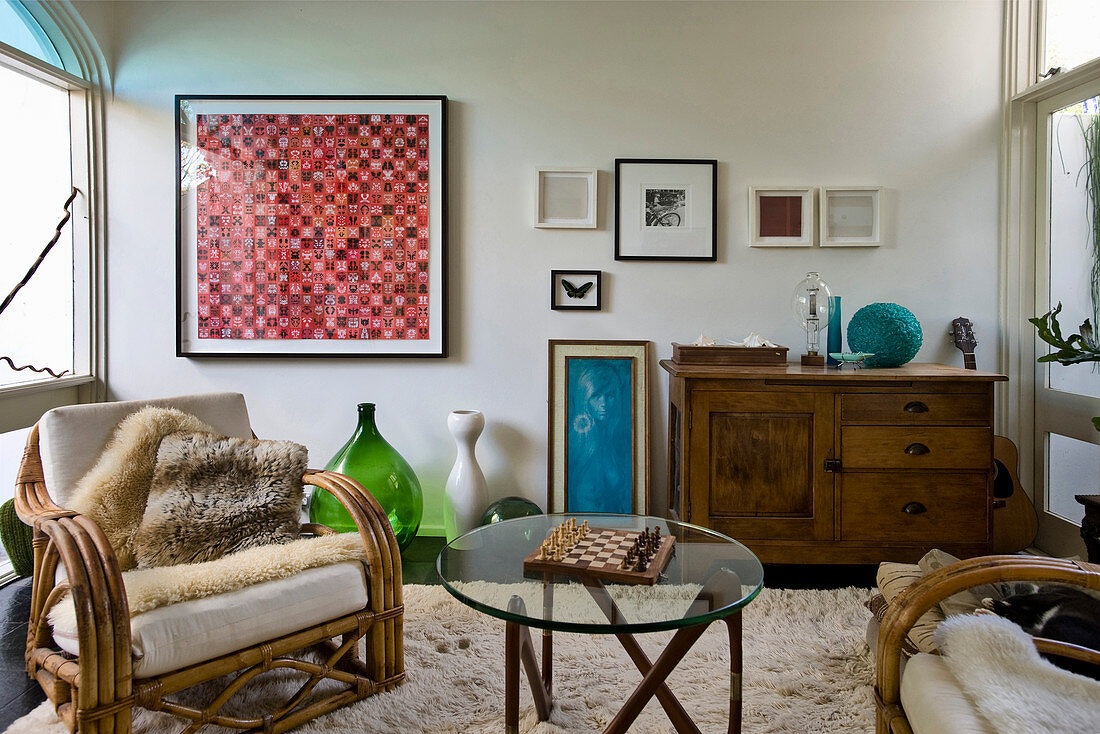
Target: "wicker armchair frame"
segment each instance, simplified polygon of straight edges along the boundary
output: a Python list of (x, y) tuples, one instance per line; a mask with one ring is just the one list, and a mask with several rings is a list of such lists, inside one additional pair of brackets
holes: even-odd
[[(133, 706), (171, 713), (187, 722), (182, 732), (189, 734), (207, 723), (253, 732), (281, 732), (342, 706), (400, 685), (404, 680), (402, 576), (400, 550), (387, 516), (375, 498), (355, 480), (334, 472), (309, 470), (302, 483), (327, 489), (350, 511), (366, 550), (369, 588), (368, 608), (293, 633), (158, 676), (134, 680), (128, 605), (118, 560), (102, 531), (91, 519), (56, 505), (45, 487), (37, 425), (30, 432), (17, 477), (15, 504), (19, 517), (33, 528), (34, 564), (31, 605), (25, 658), (28, 675), (37, 680), (69, 730), (83, 734), (130, 734)], [(281, 706), (259, 718), (243, 719), (218, 713), (228, 699), (257, 675), (281, 667), (308, 673), (309, 679)], [(77, 610), (77, 632), (81, 654), (77, 658), (55, 647), (46, 614), (67, 592), (71, 593)], [(238, 673), (204, 710), (166, 700), (166, 696), (205, 681)], [(327, 696), (307, 701), (307, 697), (324, 678), (344, 684)], [(323, 662), (313, 662), (294, 655), (308, 649), (319, 651)], [(303, 535), (333, 532), (322, 526), (302, 525)], [(366, 637), (366, 656), (360, 659), (357, 643)], [(59, 563), (66, 571), (66, 581), (55, 582)]]
[[(1092, 590), (1100, 590), (1100, 565), (1045, 557), (1003, 555), (979, 557), (960, 561), (930, 572), (904, 591), (889, 605), (880, 627), (876, 653), (876, 734), (912, 734), (912, 729), (901, 705), (900, 698), (902, 643), (911, 628), (925, 611), (950, 596), (970, 587), (998, 582), (1060, 582), (1073, 584)], [(1045, 654), (1052, 654), (1100, 664), (1100, 652), (1053, 640), (1034, 638), (1036, 649)]]

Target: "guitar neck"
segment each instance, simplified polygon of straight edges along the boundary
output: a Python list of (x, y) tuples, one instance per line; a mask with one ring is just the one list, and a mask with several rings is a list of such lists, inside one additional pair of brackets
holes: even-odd
[(972, 352), (963, 352), (964, 361), (964, 365), (965, 369), (972, 370), (977, 370), (975, 354)]

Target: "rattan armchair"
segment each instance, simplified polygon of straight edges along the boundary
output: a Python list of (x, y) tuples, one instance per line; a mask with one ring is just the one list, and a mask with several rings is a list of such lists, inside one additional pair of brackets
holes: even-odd
[[(400, 551), (385, 512), (367, 490), (350, 478), (328, 471), (309, 471), (303, 478), (304, 484), (325, 488), (350, 511), (366, 550), (367, 607), (229, 653), (146, 678), (134, 676), (136, 658), (131, 643), (131, 622), (119, 562), (101, 530), (91, 519), (56, 505), (45, 483), (37, 424), (30, 432), (17, 479), (16, 506), (21, 520), (33, 526), (34, 570), (25, 664), (30, 677), (38, 681), (70, 732), (124, 734), (130, 732), (133, 707), (168, 712), (189, 722), (181, 731), (192, 732), (207, 722), (248, 731), (281, 732), (339, 707), (399, 685), (404, 680), (402, 583)], [(275, 710), (248, 720), (219, 713), (219, 709), (238, 690), (260, 673), (281, 668), (293, 669), (309, 676), (299, 690)], [(68, 591), (77, 610), (78, 655), (68, 654), (57, 645), (46, 614)], [(228, 674), (235, 674), (220, 695), (200, 710), (169, 699), (170, 694)], [(314, 690), (324, 678), (343, 684), (323, 695)], [(331, 530), (306, 524), (302, 534), (325, 534)], [(359, 640), (365, 639), (365, 656), (358, 655)]]
[[(902, 644), (907, 634), (923, 613), (941, 601), (965, 589), (980, 585), (1006, 582), (1069, 583), (1093, 590), (1100, 590), (1100, 565), (1044, 557), (1006, 555), (979, 557), (960, 561), (938, 569), (923, 577), (893, 600), (885, 613), (878, 635), (876, 655), (876, 734), (912, 734), (913, 730), (901, 703), (901, 677)], [(1100, 653), (1070, 644), (1034, 637), (1035, 646), (1041, 653), (1057, 655), (1100, 664)]]

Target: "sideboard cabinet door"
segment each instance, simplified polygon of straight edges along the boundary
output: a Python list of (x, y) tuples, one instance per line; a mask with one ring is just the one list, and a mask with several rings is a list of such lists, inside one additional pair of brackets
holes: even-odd
[(739, 539), (833, 540), (834, 534), (834, 475), (823, 470), (833, 445), (834, 402), (831, 394), (819, 392), (755, 392), (693, 391), (690, 400), (688, 509), (690, 522), (701, 524)]

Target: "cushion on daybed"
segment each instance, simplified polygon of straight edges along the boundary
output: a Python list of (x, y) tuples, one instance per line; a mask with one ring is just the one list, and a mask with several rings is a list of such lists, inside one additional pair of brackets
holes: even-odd
[(920, 653), (909, 659), (905, 665), (901, 683), (901, 703), (914, 734), (998, 734), (980, 714), (973, 703), (963, 692), (960, 684), (939, 655)]
[[(240, 590), (165, 606), (131, 617), (132, 648), (135, 656), (133, 675), (138, 678), (146, 678), (181, 668), (291, 633), (366, 608), (369, 601), (363, 563), (352, 561), (311, 569), (287, 578), (255, 584)], [(72, 654), (79, 654), (76, 625), (64, 626), (54, 627), (54, 638), (60, 648)]]
[(252, 433), (244, 398), (240, 393), (221, 392), (156, 399), (67, 406), (51, 409), (39, 421), (39, 444), (46, 486), (55, 503), (66, 508), (72, 491), (83, 476), (96, 464), (118, 424), (127, 416), (146, 406), (171, 407), (194, 416), (225, 436), (252, 438)]
[[(891, 602), (906, 589), (920, 579), (923, 573), (919, 565), (885, 562), (880, 564), (876, 576), (877, 585), (887, 604)], [(911, 655), (913, 651), (927, 653), (935, 652), (936, 648), (933, 638), (936, 628), (945, 617), (938, 607), (934, 607), (922, 615), (908, 633), (904, 652)], [(873, 621), (881, 621), (884, 608), (875, 615)]]

